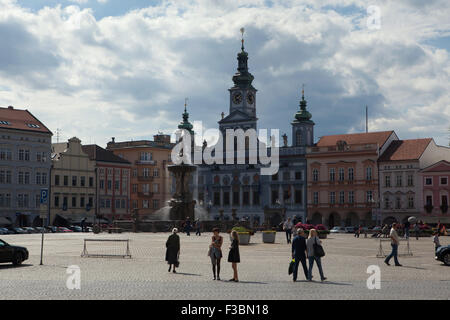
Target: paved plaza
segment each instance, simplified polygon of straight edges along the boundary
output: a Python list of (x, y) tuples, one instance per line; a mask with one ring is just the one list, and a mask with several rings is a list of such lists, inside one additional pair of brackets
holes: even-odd
[[(306, 282), (299, 267), (299, 280), (295, 284), (287, 273), (290, 256), (290, 245), (286, 244), (284, 234), (278, 232), (275, 244), (263, 244), (261, 233), (253, 235), (250, 245), (240, 247), (241, 259), (239, 266), (239, 284), (225, 281), (232, 277), (231, 265), (226, 260), (230, 242), (227, 234), (224, 238), (224, 257), (222, 264), (221, 281), (213, 281), (210, 260), (207, 254), (211, 233), (204, 233), (200, 236), (180, 234), (181, 244), (180, 267), (177, 274), (167, 272), (168, 267), (164, 260), (165, 254), (165, 242), (169, 233), (126, 233), (117, 235), (69, 233), (65, 234), (45, 234), (44, 266), (39, 266), (41, 234), (19, 235), (5, 235), (0, 237), (11, 244), (27, 246), (31, 257), (20, 267), (0, 263), (0, 290), (2, 299), (222, 299), (441, 299), (450, 299), (450, 269), (434, 259), (432, 238), (411, 239), (412, 257), (399, 257), (403, 267), (386, 266), (381, 258), (375, 258), (378, 251), (378, 241), (370, 238), (355, 238), (350, 234), (332, 234), (323, 243), (326, 254), (322, 262), (327, 281), (323, 283), (318, 281)], [(114, 239), (130, 239), (132, 259), (112, 258), (82, 258), (83, 238)], [(78, 265), (81, 271), (81, 289), (69, 290), (66, 285), (68, 276), (66, 272), (69, 265)], [(381, 289), (368, 290), (366, 283), (369, 276), (366, 272), (369, 265), (378, 265), (381, 270)], [(441, 244), (450, 244), (450, 237), (441, 237)], [(313, 272), (314, 279), (320, 279), (316, 266)], [(402, 241), (400, 253), (405, 249)], [(390, 243), (385, 243), (387, 250)]]

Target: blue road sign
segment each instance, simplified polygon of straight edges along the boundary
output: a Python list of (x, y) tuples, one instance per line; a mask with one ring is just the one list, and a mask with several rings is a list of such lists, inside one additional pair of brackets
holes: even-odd
[(48, 199), (48, 189), (41, 189), (40, 196), (40, 203), (42, 204), (46, 204)]

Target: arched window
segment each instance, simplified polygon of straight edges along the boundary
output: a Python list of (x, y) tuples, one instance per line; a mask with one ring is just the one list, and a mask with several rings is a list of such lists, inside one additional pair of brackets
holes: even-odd
[(298, 146), (302, 145), (302, 135), (300, 130), (297, 130), (296, 133), (296, 145)]

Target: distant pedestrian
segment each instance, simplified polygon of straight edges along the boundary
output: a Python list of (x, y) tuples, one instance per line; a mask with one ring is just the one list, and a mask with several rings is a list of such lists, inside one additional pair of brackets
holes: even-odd
[(358, 238), (360, 237), (360, 235), (362, 227), (360, 226), (355, 229), (355, 234), (354, 236)]
[(196, 235), (201, 236), (201, 225), (202, 227), (200, 220), (201, 219), (197, 219), (195, 224), (196, 234)]
[(441, 231), (442, 229), (442, 225), (439, 219), (437, 225), (437, 230), (440, 236), (441, 235), (442, 235)]
[(285, 231), (286, 235), (286, 239), (288, 244), (291, 243), (292, 232), (293, 224), (291, 221), (291, 218), (288, 218), (283, 225), (283, 230)]
[(306, 242), (308, 258), (309, 262), (308, 276), (308, 280), (311, 281), (313, 276), (312, 275), (312, 270), (314, 265), (314, 261), (316, 261), (321, 279), (321, 281), (325, 281), (327, 279), (324, 275), (321, 262), (321, 257), (317, 255), (314, 249), (314, 245), (321, 245), (321, 240), (319, 239), (317, 231), (314, 229), (310, 229), (309, 232), (309, 236)]
[(239, 282), (238, 278), (237, 263), (240, 263), (239, 244), (239, 239), (238, 234), (234, 229), (231, 233), (232, 241), (228, 257), (228, 262), (232, 263), (233, 274), (233, 278), (228, 281), (230, 281)]
[(389, 232), (388, 226), (389, 225), (385, 224), (382, 229), (382, 231), (383, 237), (387, 238), (386, 237), (388, 236)]
[(414, 228), (416, 239), (417, 240), (419, 240), (420, 232), (420, 227), (418, 222), (416, 222)]
[(439, 231), (435, 232), (433, 239), (433, 243), (435, 244), (435, 251), (437, 251), (437, 249), (441, 246), (440, 244), (439, 235)]
[(84, 232), (85, 232), (86, 226), (86, 218), (83, 218), (80, 223), (81, 231)]
[(411, 226), (409, 221), (407, 219), (404, 225), (404, 235), (405, 239), (409, 239), (410, 233), (410, 226)]
[(209, 255), (211, 259), (214, 280), (220, 280), (220, 264), (222, 256), (222, 252), (221, 248), (223, 243), (223, 237), (219, 235), (219, 228), (214, 228), (213, 230), (213, 234), (211, 242), (209, 249)]
[(298, 268), (301, 262), (306, 279), (308, 279), (308, 271), (306, 263), (306, 241), (304, 232), (302, 228), (297, 229), (297, 236), (295, 236), (292, 242), (292, 257), (294, 260), (293, 280), (294, 282), (297, 280)]
[(175, 228), (172, 231), (172, 236), (171, 234), (166, 242), (166, 255), (165, 260), (168, 262), (169, 266), (168, 272), (170, 272), (173, 264), (173, 273), (176, 273), (176, 267), (178, 267), (179, 263), (180, 243), (180, 239), (178, 235), (177, 236), (178, 230), (179, 229)]
[(400, 239), (396, 230), (397, 228), (397, 224), (393, 223), (390, 233), (391, 242), (392, 250), (391, 255), (387, 256), (384, 262), (388, 265), (390, 265), (389, 262), (392, 257), (394, 258), (395, 266), (401, 266), (401, 265), (398, 260), (398, 248)]
[(192, 227), (191, 222), (189, 217), (187, 217), (185, 221), (184, 227), (184, 231), (185, 231), (187, 236), (190, 236), (190, 232)]

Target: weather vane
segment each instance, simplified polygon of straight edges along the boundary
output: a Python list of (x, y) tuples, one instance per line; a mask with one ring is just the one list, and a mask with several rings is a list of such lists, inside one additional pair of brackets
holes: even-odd
[(242, 46), (242, 50), (244, 50), (244, 38), (243, 37), (245, 29), (242, 27), (240, 30), (240, 31), (242, 35), (242, 40), (241, 38)]
[(188, 98), (186, 96), (185, 101), (185, 105), (184, 103), (185, 109), (185, 113), (186, 111), (186, 110)]

